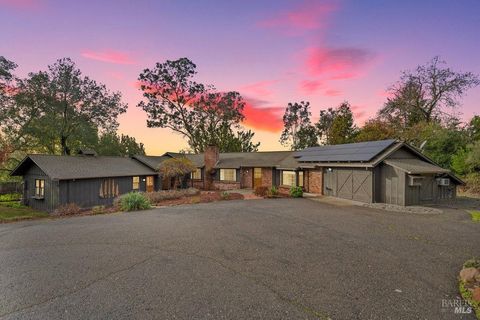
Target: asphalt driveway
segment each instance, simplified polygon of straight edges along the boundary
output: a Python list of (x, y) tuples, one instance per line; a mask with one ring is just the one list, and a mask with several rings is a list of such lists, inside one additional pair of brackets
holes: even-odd
[(421, 215), (394, 213), (352, 206), (336, 206), (305, 199), (273, 199), (267, 200), (233, 201), (155, 209), (149, 211), (26, 222), (0, 225), (0, 319), (316, 319), (473, 319), (473, 315), (455, 314), (453, 308), (442, 305), (442, 301), (453, 301), (458, 297), (456, 275), (464, 260), (480, 254), (480, 224), (473, 224), (466, 213), (453, 210), (441, 215)]

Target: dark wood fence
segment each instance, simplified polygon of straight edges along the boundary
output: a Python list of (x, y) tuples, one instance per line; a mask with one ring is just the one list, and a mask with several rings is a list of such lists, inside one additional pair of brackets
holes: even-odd
[(22, 193), (23, 187), (23, 183), (21, 182), (0, 182), (0, 194), (17, 193)]

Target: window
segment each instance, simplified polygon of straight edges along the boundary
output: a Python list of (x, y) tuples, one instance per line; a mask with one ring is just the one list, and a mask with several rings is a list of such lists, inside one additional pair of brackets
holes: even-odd
[(35, 179), (35, 198), (43, 199), (44, 198), (45, 180), (41, 179)]
[(236, 169), (220, 169), (220, 180), (223, 181), (236, 181)]
[(139, 190), (140, 177), (136, 176), (137, 177), (132, 177), (132, 189), (135, 190)]
[(118, 184), (113, 180), (115, 179), (105, 179), (101, 184), (100, 186), (99, 195), (101, 198), (113, 198), (118, 196), (119, 194), (119, 188)]
[(298, 186), (303, 187), (304, 187), (304, 173), (303, 171), (299, 171), (298, 174)]
[(191, 173), (191, 179), (196, 180), (200, 180), (202, 179), (201, 174), (201, 170), (202, 169), (198, 168), (196, 170)]
[(291, 186), (296, 186), (296, 172), (294, 171), (282, 171), (282, 185)]

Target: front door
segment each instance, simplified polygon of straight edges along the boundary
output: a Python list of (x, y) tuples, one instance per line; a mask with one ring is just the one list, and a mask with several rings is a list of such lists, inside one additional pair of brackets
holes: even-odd
[(146, 191), (149, 192), (153, 192), (154, 190), (154, 177), (152, 176), (147, 176), (146, 179)]
[(262, 168), (254, 168), (253, 173), (253, 186), (254, 188), (258, 187), (262, 185)]

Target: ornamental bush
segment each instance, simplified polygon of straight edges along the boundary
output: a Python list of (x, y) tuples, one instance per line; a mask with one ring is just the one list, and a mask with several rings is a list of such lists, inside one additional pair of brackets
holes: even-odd
[(132, 211), (149, 209), (151, 206), (150, 202), (146, 196), (142, 193), (136, 192), (130, 192), (120, 197), (120, 209), (123, 211)]
[(292, 186), (290, 190), (290, 195), (295, 198), (303, 197), (303, 191), (302, 187), (298, 186)]
[(267, 196), (269, 189), (267, 186), (259, 186), (255, 188), (254, 193), (257, 196), (263, 197)]

